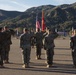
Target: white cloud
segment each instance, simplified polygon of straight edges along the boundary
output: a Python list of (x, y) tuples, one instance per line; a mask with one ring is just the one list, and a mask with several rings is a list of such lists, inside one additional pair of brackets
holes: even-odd
[[(75, 2), (76, 2), (76, 0), (46, 0), (44, 1), (44, 0), (42, 1), (43, 0), (39, 0), (41, 2), (37, 2), (38, 0), (32, 1), (34, 0), (0, 0), (0, 9), (9, 10), (23, 11), (25, 11), (25, 10), (34, 6), (38, 6), (43, 5), (46, 3), (46, 4), (48, 4), (52, 2), (53, 2), (53, 6), (55, 4), (56, 5), (67, 4), (71, 4)], [(43, 4), (43, 1), (46, 2), (44, 3)]]
[(10, 2), (22, 8), (22, 9), (26, 9), (25, 10), (31, 7), (30, 5), (25, 4), (18, 2), (14, 0), (13, 0)]
[(76, 0), (53, 0), (55, 1), (59, 4), (71, 4), (75, 2), (76, 2)]
[(4, 4), (0, 4), (0, 9), (11, 11), (24, 11), (24, 9), (20, 8), (18, 8), (11, 6), (7, 4), (3, 5)]
[(6, 10), (17, 11), (24, 11), (30, 7), (32, 7), (27, 5), (26, 5), (18, 1), (18, 2), (15, 0), (4, 0), (6, 1), (0, 0), (0, 9)]
[(7, 10), (11, 9), (11, 6), (5, 4), (4, 6), (4, 4), (0, 4), (0, 8), (3, 9), (7, 9), (5, 10), (9, 9)]

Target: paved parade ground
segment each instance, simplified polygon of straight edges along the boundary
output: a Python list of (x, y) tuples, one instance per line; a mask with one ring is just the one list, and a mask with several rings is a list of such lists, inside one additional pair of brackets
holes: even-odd
[(54, 52), (55, 50), (54, 59), (54, 63), (52, 67), (51, 68), (47, 68), (46, 65), (46, 58), (45, 51), (46, 50), (42, 49), (42, 54), (41, 58), (43, 59), (39, 60), (36, 60), (35, 49), (36, 48), (32, 48), (31, 53), (30, 68), (24, 68), (26, 69), (22, 68), (23, 63), (22, 65), (22, 61), (21, 50), (19, 47), (19, 39), (13, 38), (12, 37), (12, 42), (13, 44), (11, 46), (10, 55), (9, 62), (11, 63), (7, 64), (4, 64), (5, 68), (0, 68), (0, 75), (76, 75), (76, 68), (73, 68), (73, 64), (72, 60), (71, 51), (69, 44), (70, 42), (69, 38), (64, 38), (66, 39), (59, 38), (55, 40), (55, 47)]

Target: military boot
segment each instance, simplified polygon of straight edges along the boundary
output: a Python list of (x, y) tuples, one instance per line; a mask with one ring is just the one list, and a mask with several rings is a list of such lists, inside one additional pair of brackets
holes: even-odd
[(36, 56), (36, 61), (38, 58), (38, 56)]
[(49, 68), (53, 65), (48, 64), (47, 67), (48, 68)]
[(41, 55), (38, 55), (38, 59), (41, 59)]

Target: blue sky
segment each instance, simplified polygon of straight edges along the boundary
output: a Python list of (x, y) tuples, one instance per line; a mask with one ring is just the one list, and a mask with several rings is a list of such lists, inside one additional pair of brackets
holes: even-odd
[(34, 7), (36, 7), (42, 5), (50, 5), (48, 4), (53, 5), (57, 5), (66, 4), (70, 4), (76, 2), (76, 0), (0, 0), (0, 9), (11, 11), (22, 11), (22, 12), (29, 8)]

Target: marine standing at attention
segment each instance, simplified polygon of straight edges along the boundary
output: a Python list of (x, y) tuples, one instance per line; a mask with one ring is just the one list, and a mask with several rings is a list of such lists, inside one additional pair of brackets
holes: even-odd
[(29, 32), (27, 28), (25, 28), (23, 32), (24, 32), (20, 37), (20, 48), (22, 48), (22, 52), (24, 65), (21, 67), (25, 68), (28, 68), (29, 66), (30, 57), (31, 47), (31, 40), (32, 36)]

